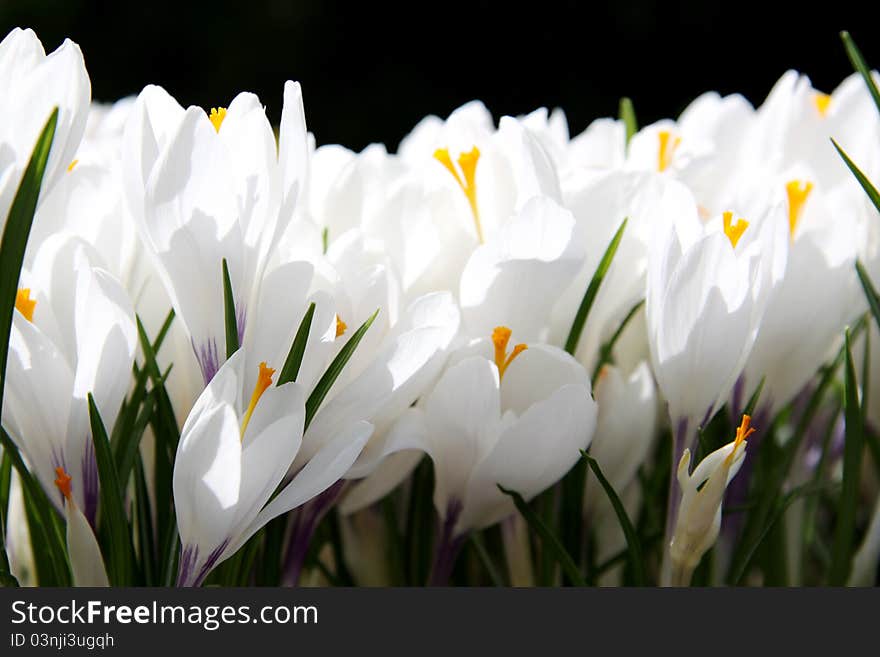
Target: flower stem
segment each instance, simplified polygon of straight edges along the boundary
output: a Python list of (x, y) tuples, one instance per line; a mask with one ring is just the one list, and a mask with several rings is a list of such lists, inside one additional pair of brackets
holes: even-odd
[(453, 501), (448, 504), (446, 516), (440, 527), (435, 545), (434, 560), (428, 582), (428, 586), (448, 586), (455, 563), (467, 536), (467, 533), (455, 535), (454, 530), (462, 507), (460, 502)]
[(681, 499), (681, 491), (677, 478), (678, 464), (684, 449), (689, 447), (695, 434), (690, 428), (691, 423), (687, 417), (678, 419), (673, 437), (669, 487), (665, 530), (663, 562), (661, 567), (660, 586), (672, 586), (673, 572), (673, 567), (670, 554), (670, 547), (675, 529), (679, 504)]

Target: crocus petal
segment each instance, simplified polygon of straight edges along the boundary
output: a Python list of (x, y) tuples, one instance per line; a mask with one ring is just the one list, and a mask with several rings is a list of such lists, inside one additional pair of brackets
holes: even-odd
[(74, 587), (109, 587), (109, 582), (101, 552), (91, 526), (88, 521), (75, 503), (66, 503), (65, 507), (66, 527), (66, 540)]

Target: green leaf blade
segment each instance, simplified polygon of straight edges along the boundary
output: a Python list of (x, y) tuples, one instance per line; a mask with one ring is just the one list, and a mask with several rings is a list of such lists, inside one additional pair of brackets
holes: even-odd
[(625, 143), (628, 148), (628, 146), (632, 138), (638, 132), (638, 124), (632, 100), (628, 97), (624, 97), (620, 99), (619, 110), (619, 118), (624, 123), (625, 131)]
[(880, 113), (880, 92), (874, 80), (870, 70), (861, 53), (848, 31), (842, 31), (840, 35), (849, 58), (855, 70), (859, 72), (863, 78), (878, 110)]
[(378, 308), (357, 330), (346, 343), (331, 363), (314, 388), (306, 403), (306, 410), (305, 427), (307, 428), (330, 389), (353, 354), (362, 339), (379, 313)]
[(842, 488), (837, 513), (837, 522), (832, 551), (832, 561), (829, 573), (829, 584), (833, 586), (842, 586), (846, 584), (851, 569), (853, 548), (855, 537), (857, 507), (859, 499), (859, 485), (862, 457), (864, 449), (864, 427), (854, 360), (852, 355), (850, 331), (846, 329), (845, 338), (844, 416), (845, 420), (845, 435), (843, 465)]
[(89, 415), (100, 486), (100, 503), (101, 521), (99, 527), (99, 535), (106, 536), (104, 552), (110, 583), (115, 586), (131, 585), (132, 577), (131, 567), (134, 562), (134, 556), (129, 529), (129, 523), (124, 507), (124, 494), (120, 484), (107, 433), (94, 399), (89, 392), (88, 399)]
[(880, 212), (880, 193), (867, 177), (851, 159), (835, 140), (831, 139), (833, 145), (837, 151), (870, 199), (875, 208)]
[(565, 344), (565, 351), (574, 356), (585, 324), (591, 308), (606, 274), (611, 265), (618, 248), (629, 218), (625, 218), (612, 238), (597, 267), (585, 293), (577, 312)]
[(621, 500), (611, 484), (604, 475), (597, 461), (586, 452), (582, 450), (582, 457), (587, 463), (607, 495), (611, 503), (627, 542), (629, 559), (635, 586), (647, 586), (647, 576), (641, 542)]
[(26, 248), (38, 202), (44, 174), (55, 133), (59, 112), (57, 106), (51, 113), (38, 138), (19, 185), (7, 216), (0, 245), (0, 407), (2, 404), (9, 344), (19, 279)]
[(540, 536), (543, 544), (548, 551), (556, 560), (570, 581), (576, 586), (583, 587), (587, 585), (586, 581), (570, 554), (567, 552), (559, 539), (525, 501), (519, 493), (505, 488), (497, 483), (500, 492), (512, 498), (517, 509), (527, 522), (530, 528)]
[(277, 387), (297, 379), (305, 352), (316, 306), (313, 301), (309, 306), (300, 324), (291, 346), (286, 360), (277, 381)]
[(238, 329), (238, 324), (233, 291), (227, 263), (225, 257), (222, 261), (222, 270), (224, 305), (224, 315), (226, 350), (226, 359), (230, 358), (240, 347)]

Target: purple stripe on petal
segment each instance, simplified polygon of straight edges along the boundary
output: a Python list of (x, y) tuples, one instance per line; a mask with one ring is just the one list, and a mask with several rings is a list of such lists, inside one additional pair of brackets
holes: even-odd
[(219, 354), (215, 337), (211, 338), (198, 346), (192, 341), (193, 349), (201, 368), (205, 385), (210, 383), (220, 366)]
[(188, 545), (184, 547), (181, 547), (176, 584), (177, 587), (189, 587), (194, 585), (194, 575), (195, 565), (198, 555), (198, 546)]
[(291, 512), (292, 520), (292, 528), (284, 565), (282, 580), (284, 586), (297, 586), (310, 543), (318, 524), (339, 498), (345, 486), (345, 480), (339, 480), (323, 492)]
[(428, 584), (430, 586), (447, 586), (460, 550), (467, 537), (467, 533), (455, 535), (454, 530), (463, 507), (462, 503), (457, 498), (449, 501), (445, 518), (438, 532), (435, 548), (434, 562)]
[(741, 374), (737, 379), (734, 385), (732, 393), (731, 409), (733, 418), (737, 418), (740, 417), (744, 406), (743, 401), (745, 381), (745, 377)]
[(227, 538), (223, 543), (210, 553), (205, 562), (199, 570), (194, 581), (193, 586), (200, 586), (204, 580), (218, 562), (219, 559), (230, 542)]
[(83, 481), (83, 513), (94, 530), (96, 527), (96, 519), (99, 489), (99, 480), (94, 445), (91, 436), (87, 442), (86, 447), (81, 466)]
[(246, 304), (240, 301), (236, 301), (237, 329), (239, 344), (242, 344), (246, 325), (247, 313)]

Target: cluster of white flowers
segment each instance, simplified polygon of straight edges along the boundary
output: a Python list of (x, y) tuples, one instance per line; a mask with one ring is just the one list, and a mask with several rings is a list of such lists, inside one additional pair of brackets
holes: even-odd
[[(181, 432), (172, 479), (181, 546), (178, 584), (195, 586), (274, 518), (309, 505), (313, 522), (333, 504), (348, 515), (381, 499), (406, 480), (426, 453), (434, 463), (434, 503), (449, 543), (510, 517), (517, 509), (499, 485), (529, 500), (561, 480), (587, 448), (625, 500), (668, 415), (674, 438), (675, 487), (670, 514), (669, 577), (685, 580), (718, 535), (722, 498), (745, 455), (748, 417), (731, 441), (688, 472), (698, 430), (725, 404), (737, 418), (763, 380), (756, 417), (768, 420), (797, 395), (840, 345), (844, 328), (867, 310), (854, 268), (857, 258), (880, 280), (880, 217), (829, 142), (833, 137), (872, 179), (880, 179), (880, 115), (857, 74), (826, 96), (801, 75), (787, 71), (757, 109), (741, 96), (700, 95), (676, 120), (659, 121), (629, 136), (623, 120), (599, 119), (572, 138), (561, 109), (495, 120), (481, 102), (469, 102), (444, 119), (429, 115), (411, 130), (394, 154), (378, 143), (356, 153), (337, 145), (315, 146), (298, 82), (285, 82), (280, 126), (274, 131), (261, 100), (246, 91), (218, 108), (185, 107), (157, 85), (110, 106), (90, 102), (90, 82), (79, 47), (68, 41), (48, 56), (31, 30), (14, 30), (0, 44), (0, 222), (4, 220), (35, 141), (53, 107), (59, 107), (58, 124), (22, 271), (11, 336), (2, 423), (51, 500), (67, 515), (71, 562), (77, 583), (107, 583), (93, 534), (100, 488), (86, 395), (91, 393), (109, 431), (133, 385), (132, 364), (142, 362), (136, 317), (154, 337), (173, 307), (176, 316), (156, 358), (169, 394)], [(605, 252), (626, 219), (620, 241), (579, 333), (571, 328)], [(358, 327), (367, 324), (337, 380), (317, 401), (312, 394)], [(598, 522), (610, 512), (603, 491), (589, 478), (583, 512)], [(312, 319), (297, 372), (280, 380), (305, 315)], [(229, 354), (224, 274), (234, 302), (237, 352)]]

